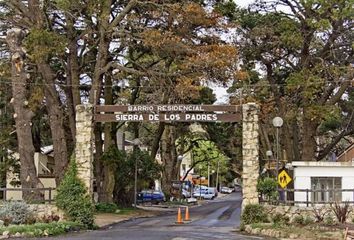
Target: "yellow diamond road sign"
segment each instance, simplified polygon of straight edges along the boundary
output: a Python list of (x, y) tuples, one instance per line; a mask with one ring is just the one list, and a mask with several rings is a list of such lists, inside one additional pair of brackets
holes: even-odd
[(284, 188), (292, 181), (292, 178), (287, 174), (288, 173), (284, 170), (280, 172), (278, 176), (278, 182), (281, 187)]

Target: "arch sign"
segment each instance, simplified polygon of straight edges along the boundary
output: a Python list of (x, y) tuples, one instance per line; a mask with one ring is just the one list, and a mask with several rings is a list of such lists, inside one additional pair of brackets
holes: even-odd
[(99, 122), (116, 122), (120, 121), (139, 122), (217, 122), (236, 122), (241, 120), (241, 107), (237, 105), (99, 105), (95, 107), (94, 121)]

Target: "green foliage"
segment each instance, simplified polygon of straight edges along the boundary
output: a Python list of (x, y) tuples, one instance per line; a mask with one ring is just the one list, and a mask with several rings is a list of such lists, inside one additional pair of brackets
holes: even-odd
[(229, 1), (222, 1), (216, 5), (215, 10), (224, 16), (232, 20), (236, 18), (237, 11), (237, 7), (235, 2), (231, 0), (227, 0)]
[(268, 217), (263, 206), (262, 205), (254, 204), (248, 204), (250, 205), (246, 205), (242, 213), (241, 218), (242, 222), (245, 224), (259, 223), (266, 222), (268, 221)]
[(257, 184), (257, 191), (261, 194), (265, 196), (267, 200), (276, 200), (278, 196), (277, 187), (278, 183), (277, 182), (274, 178), (266, 177), (267, 178), (259, 179), (259, 180)]
[(304, 219), (303, 223), (304, 225), (308, 225), (314, 223), (314, 219), (312, 217), (308, 216), (307, 215)]
[(76, 231), (84, 228), (85, 227), (81, 224), (76, 222), (54, 222), (50, 223), (38, 223), (31, 225), (14, 225), (7, 227), (0, 227), (0, 234), (1, 234), (6, 231), (9, 231), (9, 234), (12, 235), (16, 234), (17, 232), (23, 234), (27, 237), (31, 237), (52, 236), (62, 234), (71, 231)]
[(56, 33), (41, 29), (35, 29), (31, 30), (30, 34), (26, 37), (25, 42), (25, 46), (28, 52), (33, 59), (39, 61), (45, 61), (54, 56), (60, 55), (64, 55), (65, 51), (66, 43), (66, 39), (62, 36)]
[(118, 206), (116, 204), (112, 203), (97, 203), (95, 206), (97, 212), (108, 213), (114, 213), (118, 210)]
[(304, 217), (302, 215), (298, 215), (294, 217), (292, 221), (294, 224), (303, 225), (304, 223)]
[(138, 189), (148, 188), (152, 183), (153, 185), (154, 180), (160, 177), (161, 170), (161, 166), (151, 157), (147, 151), (141, 151), (140, 149), (136, 149), (132, 152), (124, 153), (126, 152), (120, 151), (117, 147), (113, 146), (106, 152), (102, 156), (102, 160), (113, 168), (115, 169), (119, 169), (119, 171), (115, 171), (115, 181), (116, 183), (114, 192), (115, 200), (119, 205), (124, 206), (130, 205), (132, 203), (134, 195), (133, 196), (134, 182), (135, 162), (137, 159), (138, 173)]
[(0, 207), (0, 220), (4, 221), (5, 224), (23, 224), (27, 222), (27, 221), (32, 215), (33, 214), (29, 207), (25, 202), (11, 201), (9, 202), (4, 202), (3, 206)]
[(330, 226), (335, 224), (333, 217), (331, 215), (327, 215), (324, 219), (324, 222), (325, 224)]
[(63, 210), (67, 217), (72, 221), (80, 223), (89, 228), (92, 228), (94, 223), (94, 206), (90, 197), (84, 184), (77, 176), (77, 168), (76, 163), (74, 159), (72, 159), (69, 167), (62, 181), (57, 190), (56, 200), (56, 204), (59, 208)]
[(289, 217), (283, 214), (279, 213), (278, 213), (273, 216), (272, 217), (272, 222), (275, 224), (288, 224), (290, 220)]

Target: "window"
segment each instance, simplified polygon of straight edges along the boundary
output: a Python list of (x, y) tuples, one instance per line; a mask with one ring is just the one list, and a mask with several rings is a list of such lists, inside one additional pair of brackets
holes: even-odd
[(311, 177), (311, 182), (312, 190), (321, 190), (312, 193), (312, 201), (315, 202), (328, 202), (341, 201), (342, 199), (342, 195), (341, 191), (332, 191), (330, 190), (338, 189), (342, 189), (342, 178), (340, 177)]

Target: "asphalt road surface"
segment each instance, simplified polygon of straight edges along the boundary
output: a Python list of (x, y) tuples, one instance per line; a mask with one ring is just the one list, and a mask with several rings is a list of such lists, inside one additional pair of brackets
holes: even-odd
[(112, 239), (123, 240), (201, 240), (210, 239), (231, 240), (243, 239), (247, 240), (256, 239), (264, 239), (259, 237), (254, 237), (241, 235), (233, 230), (240, 225), (240, 216), (241, 198), (240, 193), (233, 193), (222, 198), (211, 200), (201, 206), (190, 208), (191, 223), (180, 225), (175, 225), (176, 217), (176, 213), (171, 213), (149, 218), (141, 218), (117, 224), (107, 229), (94, 231), (83, 232), (45, 239), (51, 239), (96, 240), (110, 240)]

